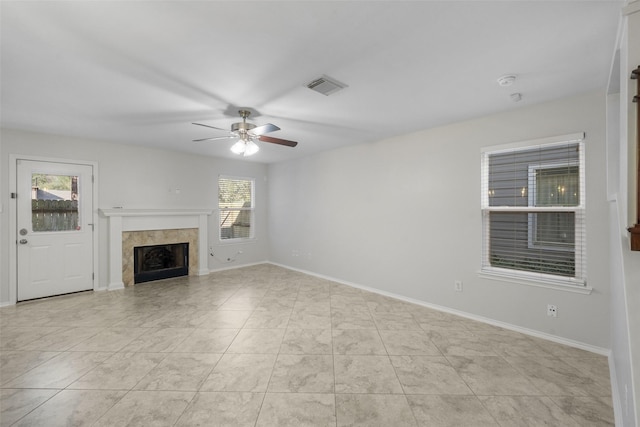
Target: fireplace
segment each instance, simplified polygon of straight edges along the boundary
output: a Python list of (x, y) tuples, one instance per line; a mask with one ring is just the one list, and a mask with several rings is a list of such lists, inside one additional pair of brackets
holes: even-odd
[(189, 242), (189, 275), (198, 276), (209, 274), (208, 265), (208, 216), (212, 214), (212, 210), (200, 209), (130, 209), (115, 208), (99, 210), (102, 216), (108, 218), (108, 266), (109, 280), (107, 286), (100, 286), (101, 289), (114, 290), (134, 285), (134, 247), (140, 246), (172, 244), (183, 242)]
[(134, 256), (134, 283), (140, 283), (169, 278), (189, 275), (189, 243), (178, 243), (176, 244), (164, 244), (145, 246), (137, 246), (133, 248)]

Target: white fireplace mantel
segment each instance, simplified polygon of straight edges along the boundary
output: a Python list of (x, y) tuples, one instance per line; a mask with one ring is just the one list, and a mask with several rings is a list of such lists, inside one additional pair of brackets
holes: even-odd
[(193, 228), (198, 228), (198, 275), (205, 275), (209, 273), (207, 244), (208, 240), (207, 223), (207, 216), (212, 214), (213, 210), (201, 209), (124, 209), (114, 208), (112, 209), (99, 209), (100, 214), (108, 219), (109, 265), (109, 290), (124, 288), (122, 273), (122, 233), (126, 231), (139, 231)]

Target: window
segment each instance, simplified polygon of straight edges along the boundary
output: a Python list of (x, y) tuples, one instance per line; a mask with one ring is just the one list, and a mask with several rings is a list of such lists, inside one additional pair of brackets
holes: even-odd
[(50, 174), (32, 173), (32, 193), (31, 197), (32, 217), (32, 231), (37, 232), (80, 230), (78, 186), (79, 176), (56, 175)]
[(494, 147), (483, 150), (482, 177), (483, 249), (482, 272), (512, 276), (557, 284), (586, 285), (586, 261), (584, 178), (584, 159), (583, 134), (578, 134), (504, 147)]
[(220, 240), (243, 239), (254, 238), (253, 224), (254, 220), (254, 179), (229, 177), (220, 176), (218, 197), (219, 201), (220, 227)]
[[(579, 206), (579, 167), (573, 162), (566, 165), (540, 165), (530, 166), (528, 177), (529, 185), (528, 190), (530, 199), (530, 206), (540, 207), (545, 206), (549, 207), (558, 206)], [(529, 220), (533, 226), (529, 228), (529, 247), (545, 248), (551, 250), (557, 250), (572, 251), (575, 234), (575, 222), (573, 216), (560, 212), (551, 212), (547, 213), (529, 214)]]

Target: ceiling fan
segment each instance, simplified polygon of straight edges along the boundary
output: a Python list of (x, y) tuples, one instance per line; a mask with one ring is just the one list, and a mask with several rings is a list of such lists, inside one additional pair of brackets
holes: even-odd
[[(299, 143), (292, 141), (263, 135), (281, 129), (274, 125), (269, 123), (259, 126), (251, 123), (247, 123), (246, 119), (251, 113), (249, 110), (240, 109), (239, 113), (243, 121), (231, 125), (230, 135), (225, 136), (197, 139), (193, 142), (207, 141), (238, 138), (238, 141), (231, 147), (231, 151), (236, 154), (241, 154), (245, 156), (249, 156), (259, 151), (259, 147), (254, 140), (282, 145), (290, 147), (294, 147)], [(192, 123), (195, 125), (206, 127), (218, 130), (227, 131), (220, 128), (199, 123)]]

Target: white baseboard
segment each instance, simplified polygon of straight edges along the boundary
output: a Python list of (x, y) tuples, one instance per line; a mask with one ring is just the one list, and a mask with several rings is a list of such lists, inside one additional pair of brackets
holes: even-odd
[(260, 262), (247, 263), (243, 264), (239, 264), (226, 267), (219, 268), (213, 269), (209, 269), (209, 274), (223, 271), (236, 269), (246, 267), (265, 264), (274, 264), (267, 261), (258, 261)]
[(618, 420), (623, 420), (623, 409), (621, 397), (619, 391), (619, 385), (617, 379), (615, 363), (614, 359), (613, 354), (609, 354), (608, 361), (611, 381), (612, 401), (614, 413), (614, 418), (616, 421), (616, 426), (620, 425), (622, 427), (622, 424), (618, 424)]
[(110, 283), (107, 287), (107, 290), (111, 291), (113, 290), (117, 290), (124, 289), (125, 287), (123, 282), (122, 281), (120, 282), (114, 282)]
[(608, 349), (595, 346), (577, 341), (527, 328), (473, 314), (411, 298), (359, 284), (301, 269), (296, 268), (273, 262), (268, 263), (284, 268), (342, 284), (396, 299), (428, 308), (456, 315), (472, 320), (495, 326), (565, 345), (609, 357), (612, 352)]

